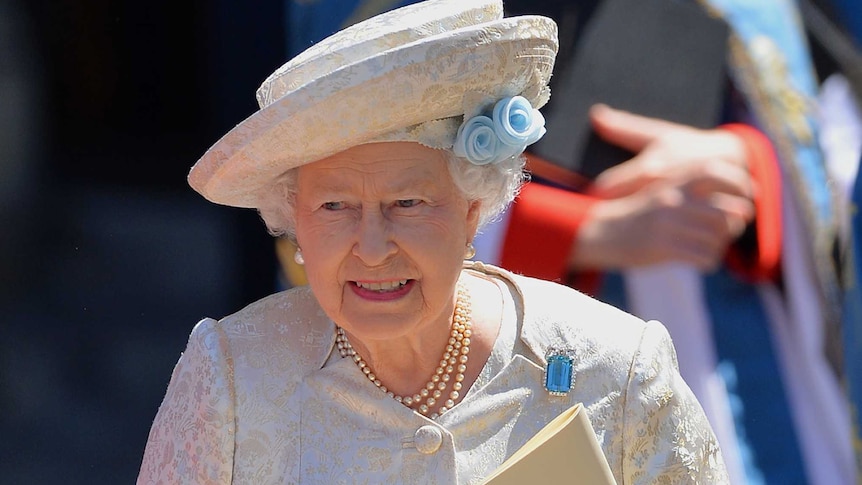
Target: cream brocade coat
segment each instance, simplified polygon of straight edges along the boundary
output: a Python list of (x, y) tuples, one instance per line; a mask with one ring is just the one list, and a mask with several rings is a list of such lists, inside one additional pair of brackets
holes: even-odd
[[(205, 319), (195, 327), (175, 370), (149, 436), (138, 483), (255, 484), (477, 484), (551, 419), (575, 403), (582, 401), (618, 484), (707, 484), (728, 482), (720, 451), (703, 411), (680, 376), (670, 338), (661, 324), (643, 321), (562, 285), (514, 275), (483, 263), (471, 263), (464, 270), (490, 278), (504, 291), (504, 318), (492, 354), (475, 383), (455, 408), (433, 421), (382, 394), (349, 359), (342, 359), (334, 348), (335, 328), (306, 286), (273, 295), (219, 321)], [(543, 387), (544, 354), (549, 345), (574, 349), (574, 387), (566, 397), (551, 396)]]

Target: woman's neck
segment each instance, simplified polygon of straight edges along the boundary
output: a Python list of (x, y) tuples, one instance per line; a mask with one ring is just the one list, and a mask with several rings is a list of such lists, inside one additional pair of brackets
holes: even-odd
[[(393, 339), (383, 340), (360, 341), (347, 334), (348, 340), (355, 351), (382, 386), (397, 396), (413, 396), (425, 388), (435, 375), (440, 375), (441, 360), (449, 348), (453, 330), (452, 315), (449, 314), (409, 335)], [(449, 374), (449, 378), (454, 384), (456, 376), (463, 379), (459, 398), (464, 395), (478, 376), (489, 356), (497, 337), (502, 317), (502, 298), (498, 286), (491, 280), (467, 275), (463, 280), (470, 301), (455, 305), (456, 309), (467, 305), (471, 310), (468, 338), (469, 358), (461, 377), (457, 376), (459, 361), (454, 364), (449, 372), (443, 367), (443, 373)], [(449, 384), (443, 395), (449, 397), (453, 384)], [(461, 359), (457, 352), (449, 352), (456, 360)]]
[(438, 367), (451, 333), (452, 314), (447, 312), (446, 315), (421, 327), (416, 331), (409, 334), (386, 340), (360, 340), (348, 334), (349, 341), (356, 353), (361, 357), (368, 367), (387, 388), (397, 395), (412, 395), (424, 386)]

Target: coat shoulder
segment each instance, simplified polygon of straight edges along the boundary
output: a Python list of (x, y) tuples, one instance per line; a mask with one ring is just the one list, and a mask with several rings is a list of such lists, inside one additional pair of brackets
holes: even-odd
[(270, 295), (250, 304), (237, 312), (219, 320), (217, 324), (224, 333), (231, 351), (239, 366), (244, 362), (262, 363), (284, 359), (291, 364), (293, 372), (319, 369), (328, 355), (334, 340), (334, 326), (322, 309), (311, 291), (309, 287), (299, 287)]
[(601, 336), (611, 340), (636, 346), (646, 325), (645, 321), (631, 314), (572, 288), (553, 282), (514, 274), (513, 278), (522, 294), (524, 319), (531, 326), (558, 326), (565, 330), (588, 336)]

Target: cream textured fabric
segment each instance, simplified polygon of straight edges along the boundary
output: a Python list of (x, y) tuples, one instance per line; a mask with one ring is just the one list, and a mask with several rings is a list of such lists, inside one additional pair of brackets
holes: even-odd
[[(270, 296), (221, 321), (205, 319), (193, 329), (187, 348), (177, 365), (149, 437), (138, 483), (205, 484), (476, 484), (550, 420), (576, 402), (583, 402), (618, 484), (727, 484), (722, 457), (703, 411), (678, 373), (673, 346), (662, 324), (645, 322), (564, 286), (514, 275), (481, 263), (469, 263), (461, 278), (491, 277), (504, 292), (504, 316), (500, 334), (477, 382), (451, 411), (433, 422), (381, 393), (351, 361), (333, 352), (335, 329), (306, 287)], [(553, 397), (542, 388), (545, 349), (553, 344), (575, 349), (575, 385), (567, 397)]]
[(265, 81), (257, 93), (262, 109), (246, 119), (210, 148), (189, 172), (189, 184), (212, 202), (241, 207), (257, 207), (258, 193), (285, 171), (370, 141), (403, 140), (416, 141), (435, 148), (450, 148), (465, 113), (470, 116), (503, 97), (521, 95), (537, 109), (546, 103), (550, 95), (547, 87), (557, 50), (557, 26), (551, 19), (535, 16), (503, 18), (501, 0), (430, 0), (391, 11), (334, 34), (282, 66)]

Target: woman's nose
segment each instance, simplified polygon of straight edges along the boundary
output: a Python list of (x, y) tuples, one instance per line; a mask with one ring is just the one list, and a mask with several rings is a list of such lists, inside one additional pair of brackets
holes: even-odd
[(396, 252), (397, 248), (392, 238), (390, 223), (381, 210), (363, 210), (362, 217), (358, 225), (357, 234), (353, 249), (353, 254), (362, 260), (364, 264), (371, 267), (383, 264), (392, 255)]

